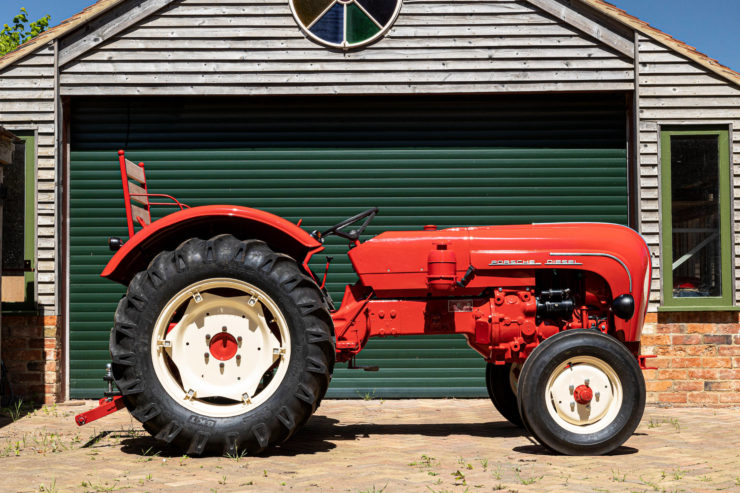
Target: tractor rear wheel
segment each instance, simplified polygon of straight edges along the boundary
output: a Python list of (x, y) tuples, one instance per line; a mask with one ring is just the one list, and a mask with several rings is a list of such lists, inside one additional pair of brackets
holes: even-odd
[(292, 258), (272, 251), (265, 243), (257, 240), (240, 241), (230, 235), (220, 235), (209, 240), (189, 239), (175, 250), (159, 253), (146, 269), (134, 277), (116, 312), (110, 343), (114, 377), (129, 410), (151, 434), (190, 455), (256, 453), (289, 437), (309, 419), (327, 390), (334, 364), (334, 351), (330, 317), (316, 284), (300, 270)]
[(519, 409), (527, 428), (539, 442), (551, 450), (568, 455), (600, 455), (613, 451), (630, 437), (638, 425), (643, 414), (646, 399), (644, 379), (636, 358), (624, 345), (612, 337), (595, 330), (571, 329), (557, 334), (545, 340), (527, 358), (522, 369), (518, 385)]
[(490, 399), (499, 413), (511, 423), (521, 428), (523, 425), (519, 412), (516, 392), (518, 380), (520, 373), (521, 367), (518, 363), (501, 365), (496, 365), (491, 363), (487, 363), (486, 368), (486, 385)]

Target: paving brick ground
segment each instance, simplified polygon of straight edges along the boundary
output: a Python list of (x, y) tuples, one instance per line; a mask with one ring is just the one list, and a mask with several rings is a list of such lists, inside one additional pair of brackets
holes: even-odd
[(227, 458), (223, 457), (187, 458), (162, 448), (124, 411), (82, 428), (75, 426), (71, 417), (94, 403), (41, 408), (13, 422), (0, 417), (0, 491), (217, 491), (221, 492), (306, 491), (368, 492), (520, 491), (740, 491), (740, 410), (696, 408), (668, 409), (649, 407), (635, 435), (613, 455), (601, 457), (569, 457), (552, 455), (502, 419), (487, 400), (399, 400), (339, 401), (325, 401), (307, 426), (294, 439), (260, 457)]

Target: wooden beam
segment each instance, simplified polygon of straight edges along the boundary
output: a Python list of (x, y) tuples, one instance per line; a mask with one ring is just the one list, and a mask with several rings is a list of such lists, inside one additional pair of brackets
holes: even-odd
[(105, 22), (92, 23), (87, 26), (90, 30), (62, 48), (59, 52), (59, 63), (60, 67), (72, 61), (88, 51), (161, 9), (171, 4), (174, 0), (140, 0), (133, 5), (124, 4), (112, 10), (112, 16), (104, 16), (109, 21)]
[(634, 58), (634, 43), (626, 39), (622, 36), (610, 30), (604, 26), (588, 18), (556, 0), (526, 0), (531, 4), (552, 15), (559, 19), (605, 44), (630, 58)]

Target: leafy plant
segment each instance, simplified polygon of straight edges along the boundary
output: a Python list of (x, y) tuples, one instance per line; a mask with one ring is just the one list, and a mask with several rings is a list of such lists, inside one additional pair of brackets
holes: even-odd
[(33, 22), (29, 22), (28, 13), (25, 8), (21, 8), (20, 13), (13, 18), (12, 26), (5, 24), (0, 34), (0, 56), (12, 51), (24, 43), (44, 32), (49, 26), (51, 16), (47, 15)]

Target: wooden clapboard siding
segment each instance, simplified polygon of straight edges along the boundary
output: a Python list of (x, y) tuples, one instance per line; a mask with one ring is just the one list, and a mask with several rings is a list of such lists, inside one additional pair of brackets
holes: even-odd
[[(639, 147), (640, 151), (641, 229), (654, 255), (653, 280), (651, 293), (652, 309), (657, 308), (661, 289), (659, 265), (660, 245), (659, 200), (659, 126), (674, 124), (713, 124), (732, 125), (734, 191), (735, 231), (740, 231), (740, 138), (740, 88), (659, 43), (644, 36), (639, 36), (639, 47), (640, 80), (639, 87), (640, 114)], [(735, 238), (736, 268), (740, 267), (740, 242), (736, 233)], [(736, 279), (736, 290), (740, 295), (740, 279)]]
[(346, 93), (499, 92), (630, 90), (635, 85), (632, 60), (523, 0), (465, 1), (446, 3), (430, 0), (406, 0), (390, 33), (369, 48), (345, 53), (329, 50), (308, 40), (296, 25), (286, 0), (229, 1), (180, 0), (135, 24), (62, 67), (61, 94), (78, 95), (110, 94), (125, 95), (193, 94), (218, 95)]
[(56, 315), (56, 284), (55, 253), (56, 240), (55, 159), (55, 130), (54, 49), (50, 46), (46, 46), (0, 72), (0, 124), (12, 131), (37, 131), (37, 184), (36, 188), (37, 210), (36, 230), (37, 252), (36, 277), (39, 303), (43, 308), (45, 314)]

